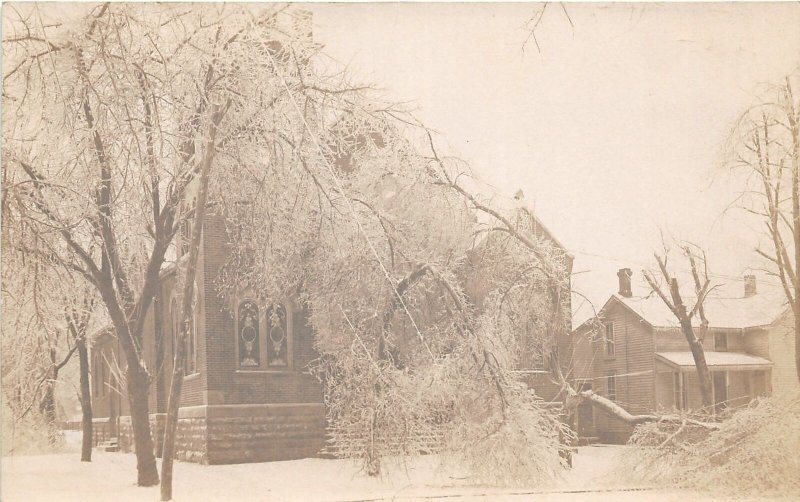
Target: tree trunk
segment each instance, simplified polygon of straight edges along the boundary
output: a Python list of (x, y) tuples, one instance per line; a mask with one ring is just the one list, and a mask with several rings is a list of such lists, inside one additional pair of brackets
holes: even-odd
[[(677, 279), (673, 278), (669, 278), (670, 293), (673, 300), (674, 305), (670, 305), (668, 301), (664, 300), (676, 316), (679, 321), (681, 329), (692, 353), (697, 372), (703, 405), (708, 411), (713, 411), (712, 383), (710, 374), (705, 357), (702, 343), (695, 334), (692, 322), (692, 316), (689, 314), (681, 296)], [(659, 260), (659, 265), (667, 278), (666, 263)], [(647, 280), (653, 287), (655, 285), (654, 281)], [(702, 302), (704, 298), (698, 298), (697, 302)], [(664, 298), (663, 293), (658, 293)]]
[(161, 501), (168, 501), (172, 499), (172, 476), (178, 413), (183, 382), (186, 353), (183, 337), (178, 337), (179, 341), (175, 349), (175, 358), (168, 402), (166, 423), (164, 433), (162, 457)]
[(155, 486), (159, 481), (149, 420), (149, 409), (148, 405), (149, 391), (149, 380), (147, 374), (141, 371), (135, 366), (130, 365), (127, 373), (128, 385), (128, 394), (133, 432), (138, 474), (137, 482), (138, 486)]
[(56, 418), (54, 389), (58, 374), (58, 370), (56, 366), (55, 355), (55, 349), (50, 348), (50, 367), (48, 371), (47, 379), (44, 390), (44, 394), (42, 399), (41, 406), (48, 428), (48, 440), (52, 446), (57, 442), (56, 428), (57, 430)]
[[(160, 284), (155, 294), (153, 302), (154, 316), (155, 358), (154, 379), (156, 383), (156, 413), (161, 412), (160, 405), (163, 395), (164, 373), (163, 369), (164, 357), (163, 323), (162, 302), (162, 294)], [(163, 457), (163, 436), (155, 438), (156, 454), (157, 457)]]
[(90, 386), (89, 375), (89, 369), (88, 350), (86, 344), (85, 338), (81, 337), (75, 342), (79, 345), (77, 349), (79, 358), (80, 403), (82, 412), (82, 439), (81, 462), (91, 462), (92, 448), (93, 444), (93, 417)]
[(800, 316), (795, 314), (795, 359), (796, 369), (798, 380), (800, 380)]
[(713, 408), (713, 404), (711, 376), (706, 361), (702, 345), (695, 335), (690, 320), (680, 321), (682, 331), (690, 347), (696, 367), (698, 376), (703, 406), (710, 410)]
[(211, 115), (211, 125), (199, 176), (197, 197), (193, 218), (193, 232), (190, 238), (189, 252), (183, 286), (181, 336), (178, 337), (165, 426), (162, 456), (162, 479), (160, 492), (162, 501), (172, 500), (172, 480), (175, 440), (186, 358), (186, 337), (191, 335), (189, 328), (195, 306), (193, 301), (196, 275), (207, 203), (209, 178), (215, 153), (215, 142), (217, 127), (222, 119), (227, 108), (223, 109), (216, 105)]

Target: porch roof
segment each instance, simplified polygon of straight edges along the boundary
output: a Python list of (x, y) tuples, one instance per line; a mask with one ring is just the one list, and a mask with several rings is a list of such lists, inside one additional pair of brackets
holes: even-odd
[[(772, 368), (772, 362), (764, 358), (759, 357), (744, 353), (734, 352), (705, 351), (705, 359), (710, 370), (747, 371), (752, 371), (768, 369)], [(694, 370), (695, 366), (693, 355), (689, 350), (684, 352), (659, 352), (655, 353), (656, 359), (665, 363), (679, 370)]]

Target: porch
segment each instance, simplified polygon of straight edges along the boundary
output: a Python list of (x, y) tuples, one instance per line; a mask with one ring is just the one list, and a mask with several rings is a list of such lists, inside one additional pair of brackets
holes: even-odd
[[(712, 380), (712, 395), (715, 411), (720, 412), (726, 408), (745, 405), (757, 397), (769, 395), (771, 391), (769, 385), (772, 362), (767, 359), (740, 352), (728, 352), (706, 351), (705, 356)], [(656, 374), (656, 407), (663, 409), (692, 410), (702, 408), (702, 402), (699, 383), (692, 353), (687, 352), (655, 352)]]

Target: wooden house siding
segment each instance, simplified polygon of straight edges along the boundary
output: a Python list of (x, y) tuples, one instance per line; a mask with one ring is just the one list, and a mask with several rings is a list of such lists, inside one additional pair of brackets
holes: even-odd
[[(655, 381), (654, 364), (654, 346), (651, 328), (636, 315), (620, 304), (615, 304), (608, 309), (603, 320), (614, 325), (615, 351), (613, 356), (607, 356), (605, 340), (600, 337), (594, 341), (594, 389), (603, 395), (608, 397), (608, 372), (612, 371), (616, 372), (616, 402), (632, 413), (641, 413), (653, 410), (654, 406)], [(630, 432), (630, 427), (623, 422), (604, 413), (597, 413), (595, 419), (597, 430), (602, 441), (617, 442), (624, 440)]]
[(795, 351), (794, 318), (791, 311), (787, 311), (772, 324), (768, 328), (769, 359), (773, 362), (771, 384), (773, 395), (783, 395), (800, 390), (794, 358)]

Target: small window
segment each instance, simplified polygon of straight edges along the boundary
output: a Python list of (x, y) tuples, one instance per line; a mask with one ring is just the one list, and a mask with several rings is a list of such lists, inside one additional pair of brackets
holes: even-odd
[(727, 333), (716, 333), (714, 336), (714, 350), (717, 351), (723, 352), (728, 350), (727, 339)]
[(616, 371), (609, 371), (606, 378), (607, 382), (607, 395), (608, 399), (613, 400), (617, 400), (616, 377)]
[(100, 377), (99, 358), (99, 354), (95, 354), (93, 358), (92, 365), (92, 373), (93, 393), (96, 397), (100, 395), (99, 388), (100, 390)]
[(181, 222), (179, 228), (180, 232), (179, 247), (179, 256), (184, 256), (189, 252), (190, 244), (193, 232), (194, 204), (192, 200), (192, 205), (188, 207), (185, 216), (184, 214), (185, 219)]
[(99, 351), (94, 357), (93, 366), (94, 395), (98, 397), (103, 397), (107, 392), (107, 366), (103, 352)]
[(604, 326), (605, 328), (604, 337), (606, 349), (606, 356), (615, 356), (615, 347), (614, 326), (613, 322), (607, 322)]
[[(197, 336), (196, 332), (197, 308), (197, 288), (195, 284), (193, 298), (192, 317), (188, 320), (187, 333), (183, 340), (186, 359), (185, 358), (184, 375), (189, 375), (197, 372), (196, 357), (196, 340)], [(182, 313), (180, 308), (176, 299), (173, 299), (171, 303), (172, 338), (173, 352), (173, 365), (177, 354), (178, 344), (182, 336)]]
[(185, 375), (189, 375), (197, 372), (196, 350), (197, 334), (197, 321), (198, 297), (197, 286), (196, 282), (193, 289), (192, 306), (192, 315), (189, 321), (188, 331), (186, 339), (186, 356)]

